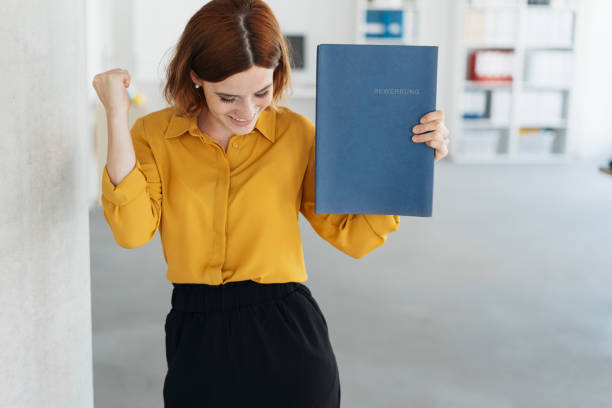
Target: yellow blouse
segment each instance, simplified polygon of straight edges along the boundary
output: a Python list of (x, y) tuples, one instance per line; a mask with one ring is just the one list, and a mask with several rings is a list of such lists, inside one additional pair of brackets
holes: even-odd
[(253, 131), (247, 134), (231, 136), (226, 152), (219, 143), (198, 128), (197, 120), (174, 115), (169, 107), (148, 114), (137, 119), (130, 130), (136, 156), (136, 166), (116, 187), (110, 180), (105, 166), (103, 171), (101, 200), (105, 217), (118, 244), (125, 248), (135, 248), (150, 242), (159, 227), (164, 257), (168, 267), (166, 277), (170, 282), (216, 284), (250, 279), (260, 283), (303, 282), (307, 280), (298, 221), (300, 211), (320, 236), (341, 251), (355, 258), (360, 258), (384, 243), (389, 233), (398, 229), (400, 220), (398, 215), (362, 214), (314, 214), (315, 126), (308, 118), (285, 107), (276, 112), (268, 108), (260, 113)]

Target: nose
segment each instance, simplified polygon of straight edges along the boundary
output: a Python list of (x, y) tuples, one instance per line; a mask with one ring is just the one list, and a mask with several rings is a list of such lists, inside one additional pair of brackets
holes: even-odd
[(247, 99), (240, 108), (240, 117), (244, 118), (245, 119), (251, 119), (256, 113), (258, 109), (258, 108), (255, 102)]

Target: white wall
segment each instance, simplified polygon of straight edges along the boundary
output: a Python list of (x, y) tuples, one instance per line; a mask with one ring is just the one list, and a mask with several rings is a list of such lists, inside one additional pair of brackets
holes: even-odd
[(295, 80), (315, 86), (316, 72), (316, 45), (322, 43), (348, 43), (353, 42), (356, 16), (355, 0), (319, 0), (303, 1), (267, 0), (268, 4), (276, 16), (284, 34), (305, 34), (305, 47), (307, 51), (305, 58), (305, 71), (294, 73)]
[(612, 15), (612, 1), (606, 0), (581, 0), (577, 19), (576, 34), (575, 98), (571, 101), (570, 131), (572, 135), (570, 148), (572, 152), (583, 158), (612, 159), (612, 46), (610, 42), (612, 38), (612, 25), (609, 20)]

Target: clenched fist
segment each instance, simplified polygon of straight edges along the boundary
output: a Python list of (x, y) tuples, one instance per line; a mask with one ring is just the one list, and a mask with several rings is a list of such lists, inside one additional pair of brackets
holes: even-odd
[(130, 76), (128, 70), (118, 68), (94, 75), (92, 84), (96, 92), (106, 111), (107, 116), (114, 115), (127, 115), (130, 104), (128, 95), (126, 89), (130, 83)]

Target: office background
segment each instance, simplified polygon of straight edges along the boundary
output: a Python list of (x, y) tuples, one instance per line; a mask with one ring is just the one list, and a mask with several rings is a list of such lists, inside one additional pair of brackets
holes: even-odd
[[(609, 48), (611, 3), (604, 0), (529, 2), (524, 0), (324, 1), (269, 0), (286, 36), (303, 36), (304, 68), (294, 71), (295, 94), (286, 104), (314, 120), (315, 44), (369, 42), (439, 45), (438, 108), (445, 110), (453, 144), (450, 156), (436, 164), (433, 218), (402, 217), (400, 227), (384, 245), (362, 259), (352, 259), (319, 238), (301, 215), (299, 220), (310, 287), (326, 315), (341, 374), (343, 407), (603, 407), (612, 405), (611, 235), (612, 176), (605, 171), (612, 156), (612, 56)], [(0, 37), (5, 48), (0, 79), (5, 95), (1, 112), (6, 132), (0, 143), (2, 203), (0, 298), (0, 406), (116, 407), (162, 407), (161, 390), (165, 368), (163, 321), (170, 306), (171, 285), (166, 279), (159, 235), (140, 249), (126, 250), (117, 245), (98, 205), (101, 173), (106, 155), (106, 120), (91, 83), (94, 74), (117, 67), (128, 69), (143, 103), (133, 102), (131, 120), (164, 106), (160, 91), (164, 65), (186, 21), (204, 2), (65, 0), (23, 3), (11, 0), (6, 5)], [(544, 124), (518, 115), (530, 99), (551, 115)], [(368, 15), (368, 11), (403, 10), (402, 38), (398, 38), (393, 13)], [(571, 14), (571, 36), (540, 21), (564, 25), (567, 11)], [(470, 58), (480, 58), (484, 71), (469, 66)], [(528, 20), (550, 30), (529, 30)], [(510, 64), (504, 52), (513, 51)], [(571, 65), (569, 73), (557, 68)]]

